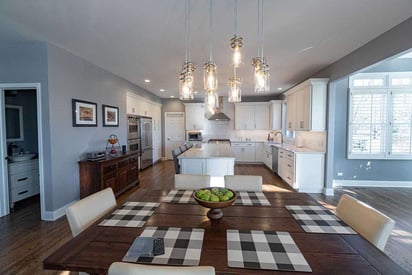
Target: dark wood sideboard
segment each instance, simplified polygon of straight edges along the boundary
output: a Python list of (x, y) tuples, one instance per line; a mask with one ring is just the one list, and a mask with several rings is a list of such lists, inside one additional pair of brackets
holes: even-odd
[(138, 153), (124, 153), (117, 156), (112, 156), (100, 161), (80, 161), (79, 164), (80, 190), (80, 198), (83, 198), (91, 194), (111, 186), (116, 196), (118, 196), (130, 188), (138, 184), (139, 184)]

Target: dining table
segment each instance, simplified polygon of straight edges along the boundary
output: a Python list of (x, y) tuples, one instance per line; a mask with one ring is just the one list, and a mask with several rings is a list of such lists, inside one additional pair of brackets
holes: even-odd
[[(340, 232), (306, 232), (301, 221), (294, 216), (290, 206), (322, 207), (319, 202), (306, 193), (290, 192), (263, 192), (269, 204), (235, 204), (222, 209), (223, 217), (214, 221), (206, 216), (208, 209), (190, 200), (183, 202), (175, 202), (165, 199), (171, 190), (155, 190), (141, 187), (124, 200), (124, 202), (154, 202), (153, 211), (144, 219), (145, 223), (142, 227), (126, 226), (103, 226), (112, 213), (107, 214), (85, 230), (52, 253), (43, 262), (43, 268), (49, 270), (59, 270), (82, 271), (91, 274), (106, 274), (111, 263), (122, 261), (135, 239), (142, 235), (146, 236), (155, 229), (197, 229), (202, 237), (198, 247), (198, 253), (194, 250), (193, 254), (198, 254), (198, 258), (187, 263), (202, 266), (213, 266), (218, 274), (310, 274), (408, 274), (399, 265), (363, 237), (355, 232), (344, 233)], [(249, 259), (241, 263), (235, 259), (239, 255), (248, 253), (233, 251), (229, 253), (229, 247), (236, 246), (232, 241), (241, 235), (247, 238), (250, 232), (256, 240), (257, 236), (252, 234), (265, 234), (282, 238), (286, 236), (292, 243), (294, 251), (293, 255), (297, 255), (299, 265), (257, 265)], [(252, 239), (245, 243), (239, 244), (239, 250), (252, 244)], [(168, 265), (182, 265), (182, 262), (164, 262)], [(121, 202), (117, 208), (125, 207)], [(273, 245), (274, 249), (279, 249), (279, 245)], [(282, 258), (285, 254), (279, 254)]]

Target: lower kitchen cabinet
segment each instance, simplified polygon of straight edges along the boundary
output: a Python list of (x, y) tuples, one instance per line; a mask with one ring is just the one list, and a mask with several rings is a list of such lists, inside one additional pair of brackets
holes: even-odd
[(179, 160), (181, 164), (181, 174), (209, 175), (215, 177), (222, 177), (225, 175), (234, 175), (234, 158), (185, 158)]
[(112, 188), (116, 196), (118, 196), (133, 186), (137, 185), (139, 183), (138, 172), (138, 153), (127, 153), (116, 157), (111, 157), (107, 159), (99, 161), (80, 161), (79, 164), (80, 190), (80, 198), (83, 198), (91, 194), (104, 189), (108, 187)]
[(31, 160), (23, 161), (8, 164), (9, 176), (8, 174), (10, 201), (10, 207), (13, 208), (15, 202), (22, 200), (40, 193), (39, 180), (39, 176), (38, 159)]
[(278, 174), (282, 179), (299, 192), (314, 193), (322, 193), (324, 185), (324, 153), (318, 152), (293, 152), (279, 147), (278, 156)]
[(231, 146), (233, 152), (235, 156), (235, 161), (238, 162), (256, 162), (256, 150), (255, 143), (251, 142), (232, 142)]
[(269, 144), (264, 144), (265, 151), (264, 152), (264, 157), (263, 161), (266, 166), (271, 170), (272, 170), (272, 146)]

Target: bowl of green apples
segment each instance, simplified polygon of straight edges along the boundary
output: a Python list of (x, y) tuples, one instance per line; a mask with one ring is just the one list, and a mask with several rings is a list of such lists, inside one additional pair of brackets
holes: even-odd
[(202, 206), (211, 209), (207, 213), (208, 218), (212, 220), (219, 219), (223, 217), (223, 213), (221, 209), (232, 205), (237, 198), (237, 193), (230, 189), (226, 188), (214, 187), (209, 188), (205, 188), (197, 190), (193, 192), (193, 196), (197, 203)]

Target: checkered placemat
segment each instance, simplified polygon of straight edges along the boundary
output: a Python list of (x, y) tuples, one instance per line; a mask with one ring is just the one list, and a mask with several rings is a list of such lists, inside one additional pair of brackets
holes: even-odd
[(164, 202), (177, 203), (187, 203), (196, 204), (196, 202), (192, 196), (193, 192), (193, 190), (172, 190), (166, 195), (168, 196), (164, 197), (162, 201)]
[(299, 271), (308, 272), (312, 271), (306, 260), (288, 232), (275, 232), (255, 230), (227, 230), (228, 266), (236, 268), (261, 269), (274, 270)]
[(353, 230), (329, 210), (321, 206), (311, 205), (287, 205), (285, 206), (288, 210), (301, 226), (305, 232), (314, 233), (327, 233), (350, 234), (358, 234)]
[[(234, 205), (255, 206), (269, 206), (271, 205), (265, 196), (263, 192), (251, 192), (241, 191), (237, 193), (238, 197), (234, 203)], [(163, 202), (178, 203), (183, 203), (196, 204), (196, 202), (192, 196), (194, 190), (171, 190), (163, 200)]]
[(234, 205), (256, 206), (269, 206), (271, 205), (269, 201), (267, 199), (263, 192), (262, 192), (239, 191), (238, 193), (237, 191), (238, 197), (234, 203)]
[[(141, 237), (156, 237), (164, 239), (164, 246), (165, 254), (152, 257), (139, 257), (133, 262), (144, 263), (148, 263), (170, 265), (199, 265), (204, 235), (204, 229), (198, 228), (188, 228), (166, 227), (146, 227), (140, 236)], [(129, 262), (132, 259), (128, 259)]]
[(108, 226), (131, 227), (142, 227), (153, 213), (156, 207), (160, 206), (160, 203), (150, 202), (125, 202), (120, 208), (115, 210), (108, 218), (102, 221), (99, 225), (102, 226)]

